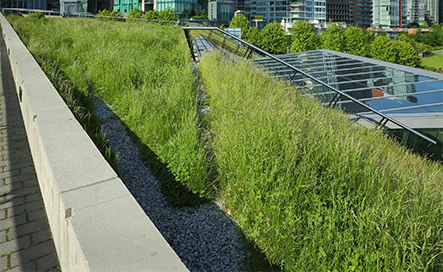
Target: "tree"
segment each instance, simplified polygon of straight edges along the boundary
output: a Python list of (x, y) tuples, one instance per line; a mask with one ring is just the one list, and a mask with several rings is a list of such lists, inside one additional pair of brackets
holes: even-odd
[(260, 39), (258, 43), (261, 48), (274, 54), (281, 54), (286, 53), (286, 49), (287, 39), (283, 29), (282, 28), (279, 23), (276, 22), (266, 25), (260, 33)]
[(423, 54), (421, 55), (426, 56), (432, 54), (432, 48), (431, 46), (421, 42), (415, 41), (414, 36), (416, 35), (409, 35), (404, 33), (398, 36), (397, 35), (396, 41), (401, 41), (409, 43), (415, 49), (416, 53)]
[(424, 56), (428, 56), (432, 55), (432, 47), (426, 44), (418, 42), (413, 42), (411, 44), (417, 52), (417, 53), (421, 53)]
[(324, 31), (322, 33), (320, 37), (321, 37), (322, 45), (323, 48), (338, 51), (344, 51), (344, 37), (343, 30), (341, 27), (334, 23), (328, 28)]
[(347, 53), (348, 53), (356, 55), (365, 56), (366, 54), (366, 36), (364, 31), (360, 28), (352, 26), (349, 26), (344, 32), (344, 39), (345, 43), (344, 47)]
[(421, 62), (420, 58), (418, 56), (416, 51), (413, 46), (409, 43), (402, 41), (397, 41), (393, 42), (393, 50), (396, 54), (396, 60), (395, 62), (399, 64), (414, 67), (420, 66)]
[(260, 34), (260, 30), (256, 27), (252, 27), (246, 34), (246, 35), (243, 39), (255, 45), (258, 45), (261, 38)]
[(393, 46), (393, 42), (388, 37), (384, 36), (377, 36), (373, 41), (371, 44), (371, 54), (372, 58), (395, 63), (397, 59), (396, 53)]
[(414, 38), (409, 35), (405, 33), (403, 33), (401, 34), (396, 37), (396, 41), (401, 41), (410, 42), (414, 41)]
[(290, 50), (292, 52), (301, 52), (310, 50), (314, 50), (320, 47), (320, 40), (319, 36), (315, 33), (315, 28), (306, 21), (297, 21), (293, 26), (291, 30), (292, 38), (292, 42)]
[(241, 28), (241, 34), (242, 38), (246, 37), (251, 28), (251, 25), (248, 19), (242, 14), (238, 14), (234, 16), (230, 23), (229, 27), (234, 28)]

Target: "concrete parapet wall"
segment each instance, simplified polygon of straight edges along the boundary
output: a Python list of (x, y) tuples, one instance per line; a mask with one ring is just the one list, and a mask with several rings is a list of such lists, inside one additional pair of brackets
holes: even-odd
[(0, 21), (20, 104), (32, 155), (60, 264), (63, 271), (188, 271), (173, 250), (168, 244), (106, 161), (77, 121), (42, 70), (1, 13)]

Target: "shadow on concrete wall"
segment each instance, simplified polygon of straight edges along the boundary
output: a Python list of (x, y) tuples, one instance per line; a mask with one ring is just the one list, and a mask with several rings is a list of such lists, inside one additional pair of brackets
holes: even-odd
[[(0, 246), (0, 257), (7, 260), (7, 267), (3, 267), (0, 261), (0, 270), (9, 269), (16, 267), (26, 271), (39, 271), (58, 268), (58, 261), (51, 235), (43, 202), (25, 130), (19, 104), (20, 94), (16, 90), (9, 62), (4, 40), (0, 37), (0, 67), (1, 79), (0, 92), (0, 155), (0, 232), (5, 231), (5, 241)], [(2, 240), (0, 235), (0, 243)]]

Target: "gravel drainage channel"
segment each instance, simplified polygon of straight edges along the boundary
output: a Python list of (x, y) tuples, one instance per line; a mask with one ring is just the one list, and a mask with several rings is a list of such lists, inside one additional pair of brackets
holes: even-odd
[(94, 98), (94, 112), (98, 119), (114, 152), (119, 152), (119, 158), (118, 163), (121, 176), (129, 190), (146, 213), (190, 271), (240, 271), (246, 269), (246, 257), (242, 233), (231, 219), (224, 213), (216, 203), (207, 203), (194, 207), (173, 207), (169, 206), (160, 189), (160, 183), (152, 174), (148, 166), (143, 162), (139, 149), (127, 133), (125, 126), (110, 108), (98, 98)]

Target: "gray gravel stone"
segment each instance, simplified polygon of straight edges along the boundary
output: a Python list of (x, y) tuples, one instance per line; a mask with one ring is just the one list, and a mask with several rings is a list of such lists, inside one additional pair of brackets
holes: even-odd
[(170, 207), (161, 192), (159, 182), (154, 178), (149, 169), (141, 159), (138, 148), (127, 134), (124, 126), (111, 109), (99, 99), (95, 97), (94, 104), (94, 110), (110, 143), (111, 149), (115, 152), (119, 152), (119, 165), (123, 179), (126, 185), (143, 209), (190, 271), (240, 271), (245, 269), (246, 257), (241, 233), (231, 218), (222, 211), (217, 203), (206, 203), (196, 207)]

